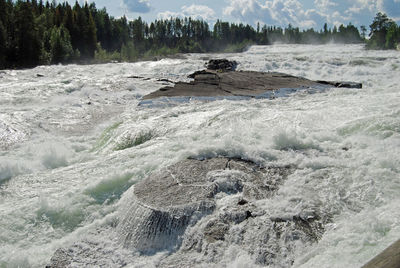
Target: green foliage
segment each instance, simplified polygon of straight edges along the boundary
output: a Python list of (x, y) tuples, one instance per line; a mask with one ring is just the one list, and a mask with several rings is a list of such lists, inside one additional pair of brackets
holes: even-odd
[(225, 53), (237, 53), (246, 51), (250, 46), (256, 44), (252, 41), (248, 40), (245, 40), (239, 43), (233, 44), (228, 45), (223, 51)]
[(361, 34), (361, 36), (365, 41), (367, 29), (366, 26), (362, 25), (361, 27), (360, 25)]
[(6, 40), (7, 38), (6, 31), (1, 20), (0, 21), (0, 68), (2, 68), (6, 66), (5, 58), (6, 50)]
[(40, 56), (38, 52), (42, 51), (41, 50), (42, 44), (39, 34), (38, 30), (30, 2), (17, 1), (15, 8), (16, 17), (15, 15), (15, 33), (14, 37), (12, 41), (14, 48), (15, 46), (16, 62), (18, 65), (30, 67), (35, 66), (39, 63)]
[(400, 43), (400, 27), (398, 26), (394, 23), (392, 23), (389, 28), (386, 35), (386, 39), (385, 48), (390, 49), (396, 49), (398, 44)]
[(110, 62), (121, 61), (121, 53), (117, 51), (112, 52), (108, 52), (104, 49), (101, 46), (99, 42), (97, 48), (95, 52), (94, 62), (97, 63), (105, 63)]
[(51, 62), (54, 63), (58, 63), (67, 62), (72, 59), (74, 55), (74, 51), (71, 44), (70, 35), (67, 29), (62, 25), (59, 27), (54, 26), (51, 30), (50, 33), (50, 46)]
[(132, 42), (130, 42), (128, 43), (123, 45), (121, 49), (121, 59), (124, 61), (132, 62), (138, 59), (139, 55), (138, 51), (137, 51)]
[(400, 41), (400, 30), (396, 23), (392, 19), (388, 18), (386, 14), (380, 12), (376, 14), (376, 15), (370, 27), (371, 32), (370, 33), (370, 38), (367, 44), (367, 48), (372, 49), (395, 49)]

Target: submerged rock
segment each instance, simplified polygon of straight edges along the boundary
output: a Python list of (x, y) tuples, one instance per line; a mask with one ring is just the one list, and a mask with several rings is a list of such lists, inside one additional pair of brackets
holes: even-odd
[(329, 81), (322, 81), (320, 80), (316, 82), (320, 84), (328, 85), (339, 88), (357, 88), (361, 89), (362, 88), (362, 84), (361, 83), (351, 82), (339, 81), (341, 82)]
[(183, 82), (179, 82), (172, 86), (167, 86), (160, 89), (143, 97), (144, 100), (162, 97), (181, 97), (185, 96), (198, 97), (248, 97), (252, 98), (270, 96), (266, 93), (282, 89), (303, 89), (315, 87), (335, 87), (362, 88), (362, 84), (358, 83), (348, 82), (314, 81), (305, 78), (274, 72), (235, 71), (237, 64), (235, 61), (229, 61), (224, 59), (220, 60), (210, 60), (207, 66), (207, 70), (198, 71), (188, 76), (194, 80), (189, 83)]

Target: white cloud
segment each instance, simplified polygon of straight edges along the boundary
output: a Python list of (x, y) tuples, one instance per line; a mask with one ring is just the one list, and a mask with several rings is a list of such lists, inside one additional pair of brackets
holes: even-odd
[(216, 16), (215, 11), (207, 6), (203, 5), (196, 5), (194, 4), (190, 6), (183, 6), (182, 9), (183, 14), (186, 16), (198, 19), (201, 19), (209, 21), (217, 19), (216, 18)]
[(355, 0), (351, 1), (347, 0), (313, 0), (314, 8), (309, 8), (309, 5), (304, 4), (307, 0), (229, 0), (227, 5), (224, 10), (224, 15), (237, 20), (255, 25), (258, 21), (265, 24), (274, 25), (287, 26), (289, 23), (296, 27), (307, 28), (311, 27), (320, 28), (326, 21), (329, 26), (352, 23), (356, 25), (369, 25), (377, 12), (384, 12), (393, 19), (399, 21), (400, 19), (400, 0)]
[[(327, 16), (323, 13), (314, 9), (305, 10), (302, 4), (297, 0), (270, 0), (262, 3), (257, 0), (231, 0), (229, 6), (224, 9), (224, 15), (233, 17), (241, 21), (245, 21), (247, 23), (254, 24), (259, 21), (264, 23), (285, 26), (291, 24), (296, 27), (298, 26), (304, 28), (315, 27), (322, 24), (327, 20)], [(332, 6), (333, 4), (326, 0), (319, 1), (321, 5)]]
[(130, 12), (145, 13), (146, 13), (150, 12), (151, 8), (149, 1), (150, 0), (123, 0), (123, 3)]
[(172, 17), (172, 18), (179, 17), (183, 18), (184, 17), (191, 17), (195, 19), (201, 19), (207, 21), (212, 21), (216, 20), (216, 15), (215, 11), (207, 6), (203, 5), (196, 5), (194, 4), (190, 6), (182, 6), (181, 11), (179, 12), (175, 12), (167, 11), (159, 13), (157, 17), (160, 19), (168, 19)]
[(256, 21), (258, 19), (268, 19), (268, 15), (270, 15), (266, 7), (260, 4), (258, 1), (254, 0), (231, 0), (230, 5), (223, 10), (223, 14), (229, 16), (239, 19), (247, 21), (252, 20)]
[[(400, 20), (400, 0), (313, 0), (314, 7), (310, 8), (309, 3), (305, 4), (307, 0), (226, 0), (227, 4), (223, 11), (224, 19), (232, 21), (247, 23), (255, 25), (259, 22), (262, 24), (272, 25), (287, 26), (290, 22), (294, 27), (307, 28), (313, 27), (317, 29), (321, 28), (326, 21), (331, 28), (334, 25), (347, 24), (351, 22), (355, 25), (369, 25), (377, 12), (381, 11), (387, 13), (388, 16), (396, 20)], [(167, 11), (158, 14), (158, 18), (182, 17), (189, 16), (199, 19), (203, 19), (207, 21), (215, 21), (216, 17), (215, 11), (209, 7), (204, 5), (192, 5), (190, 6), (183, 6), (180, 11), (176, 12)]]
[(162, 20), (173, 18), (184, 17), (182, 13), (178, 12), (166, 11), (164, 12), (162, 12), (158, 13), (157, 18), (160, 19), (164, 19)]

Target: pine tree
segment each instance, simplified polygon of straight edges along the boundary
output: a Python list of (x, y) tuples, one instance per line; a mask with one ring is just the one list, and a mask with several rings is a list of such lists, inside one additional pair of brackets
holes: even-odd
[(385, 48), (390, 49), (395, 49), (397, 45), (400, 41), (400, 27), (397, 26), (396, 23), (392, 23), (389, 28), (386, 35), (386, 41)]
[(368, 47), (371, 48), (381, 48), (381, 49), (385, 48), (386, 42), (386, 35), (390, 27), (394, 22), (388, 18), (386, 14), (380, 12), (378, 13), (377, 13), (371, 25), (370, 26), (371, 31), (370, 32), (370, 39), (368, 43)]
[(16, 7), (15, 34), (15, 38), (14, 42), (16, 46), (16, 56), (18, 65), (31, 67), (32, 66), (36, 66), (39, 62), (40, 53), (42, 44), (39, 37), (38, 30), (30, 2), (17, 2)]
[(6, 44), (7, 36), (5, 28), (3, 25), (2, 21), (0, 19), (0, 68), (2, 68), (6, 67), (6, 57), (5, 59), (6, 51)]
[(52, 60), (52, 63), (61, 63), (66, 62), (72, 58), (74, 53), (73, 49), (71, 44), (70, 37), (68, 30), (62, 25), (59, 27), (54, 26), (52, 30), (51, 29), (50, 44), (50, 48)]
[(361, 27), (360, 25), (361, 34), (361, 36), (364, 40), (366, 38), (366, 34), (367, 30), (366, 26), (362, 25)]
[(96, 24), (95, 26), (95, 24), (92, 16), (90, 12), (87, 11), (86, 15), (88, 16), (88, 21), (87, 28), (85, 32), (85, 36), (87, 56), (91, 59), (95, 58), (94, 57), (95, 51), (97, 47)]

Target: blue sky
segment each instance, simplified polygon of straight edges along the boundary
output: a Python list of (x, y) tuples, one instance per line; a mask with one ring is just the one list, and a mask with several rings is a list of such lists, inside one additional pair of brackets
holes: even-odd
[(400, 21), (400, 0), (284, 0), (96, 0), (92, 0), (98, 8), (106, 7), (111, 16), (118, 17), (125, 15), (130, 19), (136, 18), (140, 16), (146, 21), (152, 21), (156, 19), (180, 16), (188, 16), (205, 19), (212, 24), (217, 18), (233, 22), (243, 22), (255, 25), (259, 22), (263, 24), (282, 26), (286, 26), (290, 23), (301, 28), (312, 28), (320, 29), (326, 21), (329, 26), (352, 23), (357, 26), (364, 25), (368, 27), (371, 23), (375, 14), (380, 11), (386, 13), (390, 17), (398, 22)]

